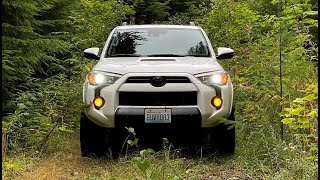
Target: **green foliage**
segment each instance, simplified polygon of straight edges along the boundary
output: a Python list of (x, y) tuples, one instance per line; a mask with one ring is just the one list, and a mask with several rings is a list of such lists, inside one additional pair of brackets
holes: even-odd
[[(200, 8), (198, 7), (205, 7), (207, 6), (211, 3), (210, 0), (172, 0), (169, 2), (170, 10), (169, 8), (170, 18), (172, 18), (172, 16), (182, 16), (187, 17), (188, 21), (189, 21), (201, 16), (202, 14), (202, 12)], [(180, 23), (175, 23), (178, 24)]]
[[(16, 147), (24, 147), (27, 151), (34, 148), (44, 135), (51, 125), (41, 103), (43, 102), (43, 93), (40, 89), (44, 87), (42, 83), (45, 78), (53, 77), (57, 73), (65, 73), (67, 69), (63, 65), (65, 59), (71, 56), (70, 51), (70, 43), (65, 40), (63, 36), (58, 37), (51, 33), (58, 31), (65, 31), (68, 24), (65, 16), (61, 14), (50, 15), (50, 22), (44, 17), (53, 9), (58, 11), (62, 11), (71, 6), (58, 7), (57, 4), (66, 4), (65, 0), (55, 1), (41, 1), (31, 0), (22, 2), (13, 0), (15, 1), (4, 1), (3, 3), (2, 46), (2, 64), (3, 68), (2, 85), (2, 96), (5, 97), (3, 103), (3, 111), (5, 116), (3, 118), (3, 125), (7, 128), (9, 141), (9, 148), (16, 149)], [(46, 31), (44, 29), (49, 26), (54, 27)], [(59, 22), (55, 21), (59, 18)]]
[(185, 24), (190, 21), (197, 17), (201, 16), (204, 13), (198, 7), (204, 7), (210, 5), (210, 0), (172, 0), (168, 1), (162, 0), (124, 0), (129, 5), (134, 9), (135, 23), (138, 24), (154, 24), (152, 23), (161, 24), (165, 23), (168, 24)]
[[(65, 13), (56, 14), (52, 15), (52, 9), (59, 12), (65, 11), (71, 6), (70, 1), (61, 0), (49, 1), (39, 1), (35, 0), (21, 1), (14, 0), (12, 1), (3, 1), (2, 32), (2, 64), (3, 68), (2, 85), (2, 96), (4, 97), (3, 106), (5, 112), (13, 112), (14, 108), (15, 108), (10, 101), (16, 97), (17, 93), (25, 91), (34, 87), (33, 83), (29, 81), (33, 78), (45, 78), (50, 77), (56, 74), (65, 72), (65, 67), (63, 67), (64, 60), (71, 57), (70, 50), (70, 43), (66, 41), (65, 36), (56, 36), (57, 32), (65, 32), (68, 28), (69, 24)], [(58, 6), (62, 4), (66, 4), (66, 6)], [(50, 20), (45, 18), (50, 16)]]
[[(282, 141), (278, 135), (280, 131), (276, 129), (273, 125), (263, 125), (252, 122), (242, 122), (238, 124), (237, 137), (237, 147), (235, 157), (222, 164), (225, 164), (229, 162), (230, 167), (239, 167), (246, 176), (252, 179), (316, 179), (317, 177), (318, 166), (316, 161), (306, 161), (306, 154), (301, 151), (302, 143), (296, 141), (290, 142)], [(237, 120), (242, 120), (240, 114), (235, 116)]]
[[(136, 134), (134, 128), (130, 127), (129, 128), (125, 127), (129, 133), (127, 140), (128, 138), (127, 143), (129, 146), (134, 146), (138, 147), (138, 140), (139, 140), (136, 136)], [(131, 134), (132, 134), (134, 139), (133, 140), (129, 139), (128, 139)]]
[[(183, 179), (183, 175), (189, 172), (184, 169), (185, 168), (181, 168), (177, 175), (172, 175), (166, 174), (167, 169), (170, 164), (170, 158), (172, 155), (173, 151), (170, 150), (171, 145), (169, 146), (168, 147), (169, 141), (165, 138), (163, 138), (163, 151), (159, 152), (162, 156), (161, 157), (164, 165), (160, 167), (156, 166), (153, 161), (155, 157), (156, 153), (153, 149), (147, 148), (149, 149), (144, 149), (140, 151), (138, 156), (134, 156), (131, 160), (131, 163), (135, 164), (138, 167), (139, 171), (145, 179)], [(125, 128), (127, 129), (129, 133), (134, 135), (134, 140), (128, 140), (127, 143), (131, 146), (138, 146), (138, 139), (136, 138), (136, 134), (134, 130), (134, 128)]]
[(136, 164), (139, 169), (145, 177), (147, 179), (148, 179), (147, 176), (147, 171), (150, 167), (151, 165), (151, 161), (146, 157), (149, 155), (155, 153), (154, 150), (150, 149), (146, 149), (141, 151), (140, 152), (140, 157), (134, 157), (132, 160), (133, 163)]
[(78, 51), (82, 51), (86, 48), (94, 46), (102, 47), (110, 32), (115, 26), (121, 25), (122, 20), (126, 19), (126, 15), (132, 14), (134, 12), (128, 5), (124, 5), (123, 0), (110, 0), (106, 1), (100, 0), (81, 0), (81, 6), (76, 10), (71, 18), (73, 21), (76, 36), (72, 40)]
[(2, 179), (6, 179), (6, 177), (11, 178), (19, 176), (20, 173), (21, 175), (21, 172), (26, 171), (28, 166), (30, 162), (28, 162), (26, 158), (22, 157), (18, 157), (20, 158), (9, 159), (11, 160), (6, 160), (2, 161)]
[[(205, 29), (214, 47), (224, 46), (235, 49), (237, 53), (233, 59), (220, 62), (231, 76), (234, 87), (235, 94), (237, 137), (237, 156), (230, 161), (241, 164), (239, 168), (255, 179), (288, 179), (292, 178), (305, 179), (314, 179), (317, 165), (304, 159), (317, 160), (318, 130), (317, 74), (318, 70), (317, 66), (318, 56), (317, 39), (318, 21), (317, 2), (312, 0), (296, 0), (282, 1), (282, 9), (278, 9), (281, 1), (253, 0), (240, 1), (224, 0), (214, 0), (188, 1), (174, 0), (169, 1), (157, 0), (148, 1), (140, 0), (67, 0), (4, 0), (2, 10), (2, 84), (3, 110), (2, 125), (7, 128), (9, 153), (24, 152), (33, 153), (40, 148), (46, 148), (45, 138), (52, 129), (54, 134), (69, 134), (78, 128), (78, 120), (81, 109), (81, 88), (84, 76), (96, 62), (82, 58), (83, 49), (94, 46), (102, 47), (112, 28), (118, 25), (130, 15), (135, 14), (137, 23), (153, 23), (157, 21), (169, 20), (176, 24), (184, 24), (191, 20)], [(131, 161), (145, 179), (183, 179), (184, 177), (199, 178), (184, 165), (185, 161), (180, 159), (172, 160), (172, 151), (166, 142), (163, 151), (157, 159), (158, 152), (146, 149)], [(127, 146), (138, 146), (138, 140), (133, 128), (128, 128), (129, 134), (135, 138), (124, 142)], [(280, 68), (279, 55), (281, 45), (283, 93), (280, 97)], [(20, 166), (15, 163), (5, 163), (6, 172), (15, 171)], [(285, 141), (281, 141), (279, 137), (281, 119), (285, 125)], [(281, 105), (285, 108), (280, 118)], [(202, 166), (198, 172), (203, 173)]]
[(65, 77), (61, 76), (57, 76), (47, 79), (39, 85), (39, 89), (32, 91), (28, 91), (20, 93), (17, 99), (12, 102), (18, 105), (14, 113), (3, 117), (2, 125), (7, 129), (8, 142), (9, 148), (12, 152), (20, 150), (19, 147), (24, 147), (23, 151), (27, 153), (39, 149), (47, 133), (56, 123), (58, 126), (57, 130), (66, 131), (74, 129), (78, 127), (78, 115), (81, 108), (81, 85), (78, 80), (70, 81)]
[[(310, 83), (317, 88), (317, 76), (318, 68), (314, 65), (318, 62), (316, 34), (310, 33), (310, 29), (317, 28), (317, 19), (313, 17), (315, 7), (308, 1), (282, 1), (282, 10), (278, 11), (280, 1), (274, 1), (270, 5), (270, 1), (244, 1), (238, 2), (226, 0), (218, 1), (213, 0), (211, 5), (204, 8), (203, 12), (208, 12), (201, 18), (197, 19), (197, 23), (206, 30), (214, 47), (229, 47), (235, 49), (237, 53), (233, 59), (220, 62), (231, 75), (235, 93), (235, 104), (238, 115), (236, 122), (240, 130), (245, 130), (245, 134), (254, 134), (260, 131), (268, 136), (274, 136), (275, 140), (280, 137), (280, 118), (281, 106), (293, 108), (284, 109), (288, 117), (281, 121), (292, 127), (284, 131), (286, 139), (295, 146), (301, 146), (307, 152), (310, 148), (309, 159), (317, 159), (317, 135), (318, 130), (316, 117), (317, 101), (311, 99), (317, 98), (317, 93), (307, 90)], [(254, 148), (248, 154), (257, 156), (261, 160), (260, 154), (280, 153), (270, 147), (271, 142), (266, 137), (260, 141), (254, 138), (244, 142), (251, 142), (265, 148)], [(280, 47), (281, 45), (282, 71), (282, 98), (280, 92)], [(279, 156), (274, 154), (263, 160), (270, 161), (271, 157), (285, 157), (282, 152)], [(270, 129), (277, 132), (272, 135), (269, 134)], [(309, 105), (304, 105), (311, 102), (313, 108)], [(271, 127), (266, 129), (261, 128), (265, 126)], [(267, 166), (275, 166), (268, 163)], [(298, 128), (294, 131), (293, 127)]]
[(282, 119), (283, 124), (289, 125), (289, 128), (293, 130), (293, 134), (297, 136), (300, 141), (302, 141), (303, 146), (302, 150), (310, 152), (310, 154), (307, 159), (313, 160), (317, 159), (318, 150), (317, 146), (318, 138), (318, 107), (317, 101), (318, 97), (318, 93), (317, 84), (310, 84), (307, 89), (302, 91), (307, 95), (302, 98), (297, 98), (293, 100), (291, 106), (283, 110), (283, 116), (286, 117)]
[[(264, 123), (276, 122), (279, 116), (280, 108), (280, 101), (284, 104), (288, 104), (290, 98), (297, 97), (302, 94), (298, 90), (303, 89), (307, 83), (311, 83), (316, 81), (317, 68), (309, 61), (317, 60), (317, 49), (315, 44), (312, 39), (312, 35), (307, 33), (309, 26), (315, 26), (314, 24), (310, 24), (307, 16), (303, 16), (303, 12), (309, 12), (311, 9), (310, 4), (306, 3), (294, 6), (294, 11), (291, 5), (294, 2), (289, 2), (283, 3), (283, 9), (281, 19), (275, 14), (268, 14), (274, 11), (275, 4), (262, 7), (271, 8), (265, 13), (256, 11), (252, 4), (252, 1), (244, 2), (224, 1), (213, 1), (206, 15), (197, 21), (204, 28), (205, 28), (214, 47), (230, 47), (235, 49), (237, 54), (234, 58), (225, 62), (221, 62), (227, 71), (231, 74), (234, 85), (236, 106), (243, 115), (243, 120)], [(281, 36), (283, 87), (283, 99), (280, 98), (279, 56), (280, 38)], [(279, 32), (280, 28), (281, 23), (281, 32)], [(302, 23), (306, 21), (308, 24)]]
[(135, 12), (135, 19), (136, 17), (135, 23), (138, 24), (150, 24), (155, 21), (162, 21), (166, 18), (167, 18), (169, 14), (168, 11), (170, 8), (168, 5), (169, 1), (157, 0), (126, 0), (125, 2), (133, 8)]
[(2, 119), (3, 126), (7, 128), (9, 152), (15, 152), (24, 148), (24, 152), (33, 152), (38, 149), (44, 148), (52, 131), (73, 132), (78, 126), (78, 120), (81, 109), (82, 84), (86, 71), (90, 70), (95, 62), (89, 61), (82, 57), (84, 48), (98, 45), (105, 41), (111, 29), (120, 23), (131, 10), (129, 6), (123, 5), (121, 1), (96, 1), (84, 0), (80, 2), (75, 0), (29, 0), (25, 1), (11, 0), (5, 0), (3, 4), (2, 29), (2, 77), (3, 115)]
[[(150, 167), (151, 162), (146, 157), (150, 154), (154, 153), (154, 150), (150, 149), (147, 149), (140, 151), (140, 155), (139, 157), (135, 157), (130, 161), (135, 164), (136, 164), (139, 169), (142, 173), (145, 178), (148, 179), (147, 172), (147, 171)], [(136, 134), (134, 128), (130, 127), (129, 128), (125, 127), (130, 134), (129, 135), (127, 139), (127, 144), (130, 146), (137, 146), (138, 148), (138, 139), (136, 136)], [(134, 136), (134, 140), (128, 139), (131, 134)]]

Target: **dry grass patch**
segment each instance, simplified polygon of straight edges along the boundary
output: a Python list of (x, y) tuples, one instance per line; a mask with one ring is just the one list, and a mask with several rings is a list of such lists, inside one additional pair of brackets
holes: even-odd
[[(18, 176), (11, 176), (10, 179), (33, 179), (39, 180), (64, 179), (146, 179), (212, 179), (238, 179), (242, 177), (242, 173), (234, 169), (230, 169), (217, 161), (210, 161), (203, 159), (173, 158), (166, 158), (164, 152), (158, 152), (148, 158), (151, 163), (146, 175), (142, 173), (136, 165), (129, 159), (121, 158), (117, 160), (110, 160), (105, 158), (95, 159), (81, 157), (79, 140), (77, 136), (64, 136), (62, 142), (61, 137), (56, 136), (51, 142), (45, 152), (47, 154), (37, 159), (33, 159), (33, 163), (29, 163), (27, 170), (19, 172)], [(57, 139), (61, 140), (57, 143)]]

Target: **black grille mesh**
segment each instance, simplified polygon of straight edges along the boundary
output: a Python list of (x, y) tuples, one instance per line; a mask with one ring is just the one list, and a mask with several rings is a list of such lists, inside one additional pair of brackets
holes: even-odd
[(119, 95), (119, 105), (143, 106), (174, 106), (193, 105), (197, 105), (197, 92), (120, 92)]
[[(150, 83), (153, 77), (156, 77), (154, 76), (132, 76), (134, 77), (129, 77), (126, 81), (125, 83)], [(161, 76), (165, 79), (166, 83), (191, 83), (189, 79), (187, 77), (179, 76)]]

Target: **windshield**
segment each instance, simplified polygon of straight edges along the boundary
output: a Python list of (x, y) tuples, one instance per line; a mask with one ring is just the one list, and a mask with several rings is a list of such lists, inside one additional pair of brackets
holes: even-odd
[(187, 56), (210, 57), (210, 55), (206, 41), (201, 31), (197, 29), (157, 28), (141, 28), (137, 29), (116, 30), (113, 35), (108, 47), (105, 57), (115, 57), (146, 56), (150, 57), (165, 56), (175, 56), (180, 57)]

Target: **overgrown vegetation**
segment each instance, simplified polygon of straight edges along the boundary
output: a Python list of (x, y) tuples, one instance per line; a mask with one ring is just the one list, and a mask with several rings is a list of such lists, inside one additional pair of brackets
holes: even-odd
[[(77, 137), (81, 107), (82, 89), (83, 78), (95, 63), (82, 57), (82, 51), (90, 46), (102, 47), (112, 28), (128, 20), (130, 15), (135, 15), (137, 23), (154, 23), (164, 21), (183, 24), (191, 20), (206, 30), (214, 47), (230, 47), (236, 50), (237, 54), (232, 60), (220, 61), (231, 76), (235, 92), (237, 140), (236, 155), (225, 160), (217, 158), (228, 168), (234, 167), (247, 177), (253, 179), (261, 178), (266, 179), (310, 179), (317, 178), (318, 144), (318, 39), (318, 2), (311, 0), (275, 0), (271, 2), (267, 0), (256, 1), (250, 0), (237, 1), (231, 0), (215, 0), (187, 1), (173, 0), (169, 1), (157, 0), (150, 1), (144, 0), (23, 0), (4, 0), (2, 10), (2, 126), (7, 129), (7, 146), (8, 160), (3, 161), (3, 177), (10, 178), (12, 172), (21, 170), (16, 166), (24, 167), (25, 157), (33, 157), (54, 152), (53, 148), (62, 143), (56, 138), (72, 134)], [(150, 169), (134, 175), (151, 179), (152, 172), (160, 179), (172, 177), (178, 179), (187, 176), (195, 179), (198, 171), (204, 174), (210, 171), (210, 165), (205, 160), (191, 161), (191, 168), (182, 168), (185, 161), (175, 157), (159, 159), (156, 152), (137, 160), (135, 164), (144, 163), (146, 159), (150, 164)], [(165, 161), (167, 167), (163, 166), (163, 175), (154, 168)], [(280, 123), (284, 123), (284, 140), (280, 138)], [(139, 167), (129, 165), (132, 171), (139, 171)], [(100, 174), (101, 178), (116, 177), (112, 175)], [(281, 71), (282, 77), (280, 82), (280, 47), (281, 49)], [(117, 162), (120, 167), (124, 162)], [(200, 166), (208, 171), (198, 169)], [(20, 160), (13, 158), (18, 156)]]
[(10, 153), (20, 150), (31, 153), (44, 147), (51, 130), (72, 131), (77, 129), (79, 122), (79, 114), (81, 110), (82, 82), (83, 78), (94, 62), (88, 62), (82, 55), (82, 51), (87, 47), (98, 45), (107, 37), (112, 28), (120, 23), (131, 9), (120, 1), (108, 1), (104, 2), (94, 1), (66, 1), (62, 0), (48, 1), (31, 0), (22, 2), (13, 0), (3, 2), (2, 31), (2, 74), (3, 120), (2, 126), (7, 128), (8, 148)]

